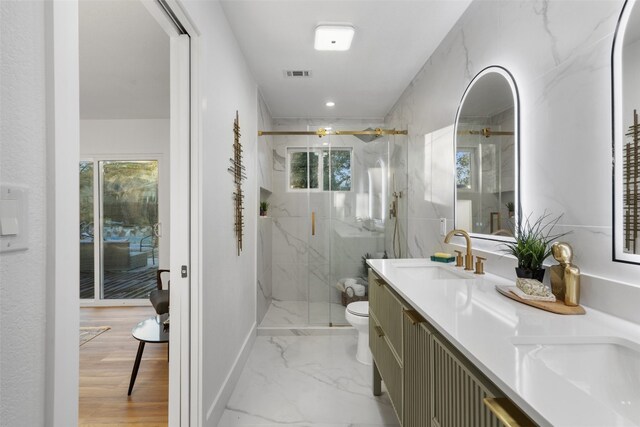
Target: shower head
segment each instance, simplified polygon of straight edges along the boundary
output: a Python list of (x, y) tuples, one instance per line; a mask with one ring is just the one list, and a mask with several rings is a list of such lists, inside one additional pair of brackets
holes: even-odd
[[(354, 136), (366, 143), (372, 142), (373, 140), (377, 139), (383, 135), (379, 134), (355, 134)], [(363, 131), (373, 131), (376, 129), (368, 128)]]

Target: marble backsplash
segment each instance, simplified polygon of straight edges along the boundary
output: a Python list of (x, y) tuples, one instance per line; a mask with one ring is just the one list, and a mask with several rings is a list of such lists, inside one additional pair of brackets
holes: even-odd
[[(461, 97), (472, 78), (486, 66), (502, 65), (513, 74), (520, 96), (521, 201), (524, 213), (563, 215), (558, 231), (572, 231), (564, 239), (572, 244), (575, 250), (575, 262), (583, 271), (583, 303), (638, 322), (637, 304), (640, 299), (640, 266), (612, 262), (611, 159), (611, 48), (617, 20), (623, 4), (623, 0), (581, 1), (474, 1), (411, 83), (386, 119), (387, 127), (409, 126), (407, 164), (400, 159), (393, 163), (398, 178), (406, 170), (408, 200), (407, 239), (410, 257), (426, 257), (435, 251), (446, 250), (439, 228), (439, 218), (446, 218), (449, 230), (453, 225), (453, 141), (452, 126)], [(474, 239), (474, 247), (490, 256), (485, 267), (489, 271), (511, 278), (515, 261), (502, 255), (496, 243)]]

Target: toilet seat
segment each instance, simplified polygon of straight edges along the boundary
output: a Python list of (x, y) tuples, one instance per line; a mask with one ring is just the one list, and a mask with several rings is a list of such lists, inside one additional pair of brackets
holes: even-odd
[(369, 301), (359, 301), (350, 303), (347, 307), (347, 312), (355, 316), (364, 317), (369, 317)]

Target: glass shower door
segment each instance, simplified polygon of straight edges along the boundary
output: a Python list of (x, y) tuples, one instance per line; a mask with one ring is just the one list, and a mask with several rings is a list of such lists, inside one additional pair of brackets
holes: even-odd
[(331, 148), (332, 136), (325, 136), (321, 138), (312, 137), (308, 139), (310, 153), (317, 161), (317, 169), (313, 171), (317, 179), (317, 188), (310, 189), (308, 201), (311, 232), (309, 241), (307, 259), (308, 311), (308, 324), (316, 326), (325, 326), (330, 325), (330, 294), (329, 289), (331, 265), (330, 253), (331, 221), (330, 213), (331, 191), (326, 180), (326, 175), (328, 166), (327, 159), (327, 154)]
[(330, 324), (336, 326), (348, 324), (345, 318), (345, 305), (355, 301), (368, 300), (368, 290), (366, 258), (383, 258), (385, 251), (385, 228), (388, 212), (389, 140), (387, 136), (364, 141), (356, 136), (346, 135), (333, 136), (329, 158), (330, 217), (331, 229), (329, 250), (331, 257), (331, 270), (329, 283), (330, 301)]

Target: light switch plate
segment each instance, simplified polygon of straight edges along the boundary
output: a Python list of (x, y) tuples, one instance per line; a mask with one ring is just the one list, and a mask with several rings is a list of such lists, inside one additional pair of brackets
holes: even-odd
[(28, 248), (27, 244), (28, 240), (27, 213), (27, 188), (23, 186), (12, 185), (8, 184), (0, 184), (0, 252), (7, 252), (25, 250)]

